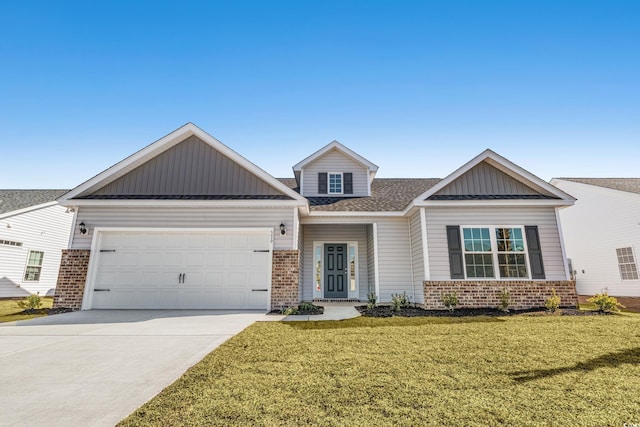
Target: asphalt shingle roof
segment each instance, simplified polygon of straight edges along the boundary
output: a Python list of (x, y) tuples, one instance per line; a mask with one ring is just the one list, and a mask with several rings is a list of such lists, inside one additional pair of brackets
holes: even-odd
[(21, 190), (15, 189), (13, 190), (0, 190), (0, 214), (22, 209), (54, 201), (61, 196), (70, 190)]
[(640, 178), (555, 178), (562, 180), (576, 182), (591, 185), (633, 193), (640, 194)]
[[(373, 212), (402, 211), (417, 197), (439, 182), (441, 178), (378, 178), (373, 180), (371, 187), (371, 197), (307, 197), (310, 203), (310, 210), (315, 211), (354, 211)], [(299, 192), (294, 178), (278, 178), (282, 183)]]

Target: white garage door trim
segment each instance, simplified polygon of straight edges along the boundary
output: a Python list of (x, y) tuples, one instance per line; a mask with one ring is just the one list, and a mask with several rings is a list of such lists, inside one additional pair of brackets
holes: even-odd
[[(95, 227), (92, 240), (90, 257), (87, 274), (87, 278), (83, 295), (82, 310), (86, 310), (91, 309), (93, 301), (94, 290), (100, 258), (100, 250), (104, 233), (115, 232), (157, 232), (178, 233), (182, 232), (186, 233), (201, 232), (209, 233), (222, 232), (234, 232), (269, 233), (269, 251), (272, 258), (273, 252), (273, 243), (274, 229), (265, 227), (247, 228), (158, 228), (132, 227)], [(268, 262), (268, 267), (267, 308), (271, 311), (271, 298), (272, 284), (271, 280), (272, 274), (272, 262)]]

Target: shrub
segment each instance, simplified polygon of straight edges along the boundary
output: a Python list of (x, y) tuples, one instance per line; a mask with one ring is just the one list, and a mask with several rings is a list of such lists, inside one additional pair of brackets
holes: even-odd
[(25, 300), (17, 302), (18, 307), (24, 310), (32, 309), (33, 310), (40, 309), (42, 306), (42, 299), (37, 293), (28, 296)]
[(587, 301), (594, 304), (598, 307), (598, 311), (608, 313), (615, 311), (620, 311), (620, 308), (625, 308), (625, 306), (619, 303), (615, 297), (608, 296), (608, 292), (604, 292), (591, 297)]
[(545, 302), (545, 306), (548, 311), (552, 313), (556, 312), (560, 306), (561, 300), (560, 296), (557, 295), (555, 289), (552, 288), (552, 294)]
[(449, 311), (453, 311), (459, 304), (459, 300), (456, 292), (454, 292), (447, 294), (443, 294), (441, 295), (441, 299), (445, 306)]
[(301, 302), (298, 308), (301, 311), (310, 311), (314, 310), (319, 307), (315, 306), (312, 302)]
[(511, 303), (511, 298), (509, 290), (507, 288), (503, 288), (499, 296), (500, 301), (498, 307), (499, 310), (503, 312), (509, 312), (509, 306)]
[(293, 307), (283, 307), (282, 310), (281, 309), (283, 315), (294, 315), (298, 313), (298, 308), (291, 306)]
[(391, 300), (392, 310), (395, 312), (399, 312), (403, 308), (410, 307), (411, 303), (409, 298), (406, 294), (406, 292), (403, 292), (403, 294), (392, 294), (391, 296)]
[(367, 300), (368, 298), (367, 305), (367, 309), (371, 310), (375, 308), (377, 304), (377, 294), (376, 296), (375, 292), (372, 292), (367, 294)]

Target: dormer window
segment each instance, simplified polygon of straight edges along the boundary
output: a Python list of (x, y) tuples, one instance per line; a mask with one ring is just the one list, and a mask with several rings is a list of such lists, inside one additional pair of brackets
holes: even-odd
[(318, 194), (338, 195), (347, 194), (353, 194), (353, 173), (341, 172), (320, 172), (318, 175)]
[(328, 194), (343, 194), (343, 173), (328, 173)]

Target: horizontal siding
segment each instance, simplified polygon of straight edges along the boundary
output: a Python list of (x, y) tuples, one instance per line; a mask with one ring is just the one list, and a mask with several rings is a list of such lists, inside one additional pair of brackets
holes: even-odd
[[(0, 281), (8, 280), (20, 286), (29, 292), (44, 295), (56, 286), (62, 251), (67, 248), (73, 217), (73, 213), (67, 213), (64, 207), (55, 205), (5, 219), (0, 222), (0, 239), (23, 242), (23, 247), (1, 247), (0, 256)], [(39, 282), (27, 282), (23, 281), (29, 250), (35, 250), (44, 252), (43, 263)], [(10, 224), (10, 229), (5, 225)]]
[(436, 193), (436, 195), (535, 195), (540, 193), (485, 162), (481, 162), (445, 187)]
[(426, 217), (431, 281), (450, 280), (450, 275), (446, 229), (446, 225), (537, 225), (541, 244), (546, 280), (565, 280), (566, 278), (559, 234), (554, 207), (498, 208), (485, 207), (463, 208), (427, 208)]
[(420, 215), (420, 211), (418, 210), (409, 218), (410, 224), (411, 254), (413, 273), (413, 279), (416, 295), (416, 303), (424, 303), (423, 287), (424, 275), (424, 260), (422, 242), (422, 231)]
[(607, 290), (610, 295), (619, 296), (640, 296), (640, 280), (622, 280), (619, 270), (616, 249), (624, 247), (634, 247), (636, 263), (639, 268), (640, 246), (640, 195), (583, 184), (565, 181), (556, 181), (555, 185), (578, 199), (574, 206), (559, 211), (564, 237), (567, 256), (572, 262), (572, 267), (576, 272), (576, 285), (579, 295), (592, 295)]
[(406, 292), (413, 302), (417, 296), (412, 274), (409, 227), (409, 221), (405, 218), (397, 219), (376, 219), (378, 248), (380, 302), (390, 302), (392, 294)]
[(92, 193), (94, 195), (280, 195), (284, 194), (216, 150), (195, 136), (192, 136), (150, 160), (123, 176)]
[[(293, 248), (293, 209), (289, 208), (173, 208), (143, 208), (80, 207), (77, 218), (78, 223), (84, 221), (88, 228), (88, 233), (84, 236), (74, 232), (72, 244), (72, 249), (90, 249), (94, 227), (100, 227), (193, 228), (230, 228), (234, 227), (243, 228), (269, 227), (275, 229), (274, 250), (285, 250)], [(287, 231), (286, 236), (281, 236), (279, 226), (281, 222), (285, 224)]]
[[(306, 166), (303, 171), (303, 183), (302, 194), (305, 196), (319, 196), (318, 191), (318, 173), (323, 172), (349, 172), (353, 174), (353, 195), (348, 196), (368, 196), (368, 173), (366, 168), (337, 150), (332, 150)], [(321, 195), (326, 197), (326, 194)]]
[(313, 245), (314, 241), (323, 241), (329, 243), (339, 243), (351, 241), (358, 241), (358, 267), (359, 275), (358, 282), (360, 299), (364, 300), (368, 291), (368, 277), (367, 240), (366, 225), (362, 224), (356, 224), (352, 225), (303, 225), (304, 240), (303, 247), (304, 256), (303, 291), (303, 300), (313, 300), (314, 273), (313, 258)]

